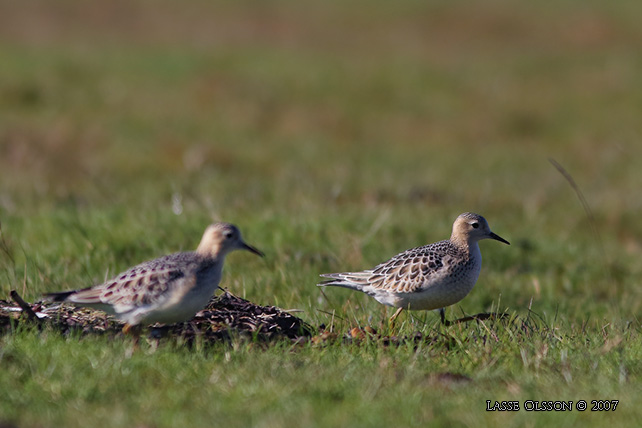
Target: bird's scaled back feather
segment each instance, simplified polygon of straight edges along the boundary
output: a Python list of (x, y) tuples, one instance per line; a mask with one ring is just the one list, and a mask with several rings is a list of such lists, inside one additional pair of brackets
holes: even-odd
[(459, 259), (461, 263), (467, 262), (467, 257), (462, 258), (461, 250), (448, 241), (441, 241), (436, 243), (407, 250), (395, 256), (391, 259), (378, 265), (374, 269), (361, 272), (350, 272), (334, 274), (324, 274), (320, 276), (333, 278), (318, 285), (332, 285), (363, 290), (364, 287), (395, 292), (411, 293), (430, 286), (432, 280), (443, 276), (453, 260)]
[(81, 305), (111, 305), (115, 313), (127, 312), (138, 306), (156, 305), (161, 304), (172, 295), (173, 288), (177, 286), (177, 281), (182, 279), (189, 275), (194, 276), (202, 257), (194, 253), (176, 253), (135, 266), (104, 283), (93, 287), (79, 290), (69, 293), (65, 299), (57, 299)]

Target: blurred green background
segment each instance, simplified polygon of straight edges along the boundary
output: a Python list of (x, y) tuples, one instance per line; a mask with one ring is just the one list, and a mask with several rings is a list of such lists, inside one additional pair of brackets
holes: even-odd
[[(483, 243), (487, 270), (471, 298), (487, 305), (501, 294), (509, 307), (524, 307), (532, 297), (545, 308), (563, 305), (566, 313), (580, 317), (587, 299), (600, 302), (596, 313), (630, 317), (639, 311), (642, 240), (641, 193), (642, 28), (638, 26), (641, 8), (637, 2), (564, 1), (535, 4), (499, 0), (488, 2), (297, 2), (45, 1), (0, 3), (0, 220), (9, 257), (3, 257), (2, 293), (23, 286), (29, 300), (46, 290), (85, 286), (150, 257), (195, 247), (206, 224), (213, 219), (237, 222), (249, 241), (268, 253), (267, 263), (234, 255), (226, 281), (229, 288), (261, 302), (312, 310), (321, 303), (315, 284), (318, 272), (367, 268), (401, 250), (448, 237), (454, 216), (466, 210), (484, 214), (495, 231), (515, 244), (509, 248)], [(547, 158), (558, 160), (577, 181), (594, 213), (598, 239), (575, 193)], [(333, 296), (360, 299), (351, 292), (338, 291)]]

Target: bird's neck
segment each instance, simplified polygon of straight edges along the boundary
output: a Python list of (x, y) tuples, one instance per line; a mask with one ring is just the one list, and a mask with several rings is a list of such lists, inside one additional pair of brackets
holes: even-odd
[(205, 240), (202, 240), (197, 248), (195, 252), (201, 256), (216, 259), (224, 259), (225, 255), (220, 249), (218, 245), (212, 245), (212, 243)]
[(203, 261), (202, 268), (207, 271), (216, 271), (220, 274), (222, 272), (223, 268), (224, 261), (225, 255), (219, 255), (214, 258), (211, 254), (204, 256)]
[(452, 235), (450, 241), (457, 247), (462, 251), (467, 254), (472, 254), (480, 252), (478, 242), (459, 238)]

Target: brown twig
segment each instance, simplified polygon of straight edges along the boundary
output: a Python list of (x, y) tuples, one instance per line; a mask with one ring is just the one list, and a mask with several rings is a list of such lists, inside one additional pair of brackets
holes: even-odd
[(29, 304), (25, 302), (22, 298), (17, 292), (16, 290), (11, 290), (10, 295), (13, 300), (20, 306), (24, 313), (26, 313), (28, 318), (33, 321), (39, 321), (39, 319)]

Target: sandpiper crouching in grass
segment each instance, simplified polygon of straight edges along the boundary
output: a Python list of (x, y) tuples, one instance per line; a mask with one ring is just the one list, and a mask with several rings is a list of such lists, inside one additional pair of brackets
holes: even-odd
[(200, 243), (195, 252), (185, 252), (172, 254), (139, 264), (100, 285), (77, 290), (51, 293), (44, 295), (50, 300), (98, 309), (115, 316), (126, 323), (123, 330), (126, 334), (133, 325), (158, 323), (170, 324), (185, 321), (191, 318), (200, 310), (204, 308), (218, 287), (221, 277), (225, 256), (233, 250), (244, 249), (263, 257), (260, 251), (244, 242), (237, 227), (228, 223), (216, 223), (207, 227)]
[(320, 286), (337, 286), (361, 291), (373, 297), (382, 304), (399, 308), (390, 319), (391, 324), (403, 309), (418, 310), (430, 310), (439, 309), (442, 322), (446, 324), (444, 308), (460, 301), (471, 291), (479, 276), (482, 260), (478, 242), (483, 239), (494, 239), (509, 245), (509, 242), (492, 232), (485, 218), (475, 213), (463, 213), (455, 220), (450, 239), (407, 250), (368, 271), (324, 274), (320, 276), (332, 279), (316, 284)]

